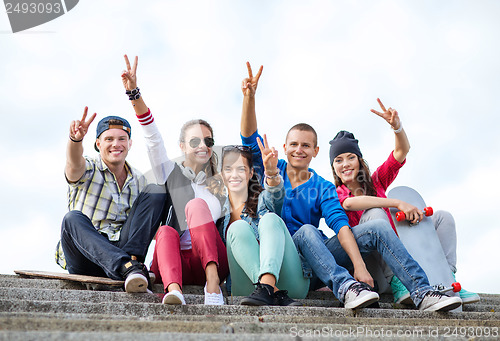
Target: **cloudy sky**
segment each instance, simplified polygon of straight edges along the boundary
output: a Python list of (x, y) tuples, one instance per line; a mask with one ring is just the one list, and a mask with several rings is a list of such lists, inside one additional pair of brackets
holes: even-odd
[[(66, 187), (63, 173), (69, 122), (81, 117), (85, 105), (100, 118), (109, 115), (121, 115), (131, 120), (134, 144), (129, 157), (130, 163), (146, 173), (150, 168), (141, 133), (121, 84), (120, 73), (124, 67), (123, 55), (139, 56), (138, 84), (162, 131), (170, 157), (180, 156), (177, 142), (180, 126), (188, 119), (202, 117), (212, 123), (217, 145), (238, 143), (242, 96), (239, 84), (246, 75), (246, 60), (256, 68), (262, 64), (264, 68), (258, 90), (257, 107), (259, 130), (269, 135), (270, 143), (281, 148), (286, 132), (291, 125), (305, 120), (318, 130), (320, 153), (311, 165), (324, 177), (333, 180), (328, 163), (328, 141), (341, 129), (352, 131), (360, 141), (360, 146), (373, 171), (385, 160), (394, 146), (394, 136), (386, 122), (369, 111), (377, 108), (376, 98), (398, 110), (412, 146), (407, 162), (394, 185), (406, 185), (416, 188), (430, 206), (452, 212), (457, 223), (458, 245), (458, 279), (467, 290), (488, 293), (500, 293), (497, 246), (500, 242), (500, 223), (494, 213), (498, 208), (500, 156), (499, 149), (500, 54), (498, 42), (500, 7), (499, 1), (411, 0), (305, 1), (108, 1), (84, 0), (64, 16), (30, 30), (13, 34), (6, 13), (0, 13), (0, 87), (3, 122), (0, 126), (1, 183), (0, 272), (10, 274), (16, 269), (60, 270), (53, 260), (54, 248), (59, 238), (61, 220), (67, 210)], [(84, 144), (86, 153), (94, 155), (95, 122)]]

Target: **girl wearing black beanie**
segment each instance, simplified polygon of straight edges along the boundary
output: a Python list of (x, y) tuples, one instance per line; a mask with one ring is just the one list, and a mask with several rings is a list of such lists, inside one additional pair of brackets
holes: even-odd
[[(388, 158), (372, 175), (363, 157), (357, 141), (352, 133), (345, 131), (340, 131), (330, 142), (330, 161), (340, 202), (345, 210), (349, 220), (349, 224), (353, 227), (359, 224), (363, 213), (368, 209), (377, 208), (382, 208), (385, 212), (378, 211), (383, 218), (387, 218), (396, 233), (396, 229), (389, 210), (390, 206), (403, 211), (410, 222), (417, 223), (423, 219), (423, 212), (416, 207), (400, 200), (387, 198), (385, 193), (387, 189), (397, 176), (400, 168), (405, 164), (410, 145), (397, 111), (391, 108), (386, 109), (381, 100), (377, 99), (382, 111), (370, 110), (383, 119), (391, 126), (395, 135), (395, 148), (390, 154)], [(443, 211), (437, 211), (431, 216), (452, 273), (456, 273), (456, 231), (454, 219), (450, 213)], [(408, 291), (397, 278), (393, 277), (390, 282), (396, 304), (410, 302)], [(476, 302), (480, 299), (477, 294), (461, 289), (460, 296), (464, 304)]]

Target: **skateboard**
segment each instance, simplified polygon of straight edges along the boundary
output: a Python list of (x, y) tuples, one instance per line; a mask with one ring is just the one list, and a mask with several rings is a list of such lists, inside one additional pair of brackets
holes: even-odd
[[(404, 186), (392, 188), (386, 197), (401, 200), (415, 206), (424, 212), (424, 217), (422, 221), (413, 225), (405, 219), (404, 213), (394, 208), (390, 209), (399, 237), (409, 253), (419, 264), (427, 275), (431, 286), (440, 291), (450, 296), (459, 296), (460, 287), (459, 283), (455, 283), (452, 273), (450, 269), (431, 218), (433, 211), (431, 207), (427, 207), (423, 199), (418, 192), (411, 188)], [(452, 311), (462, 311), (462, 306)]]
[(81, 284), (90, 290), (118, 290), (124, 287), (124, 281), (110, 279), (110, 278), (82, 275), (63, 273), (42, 271), (20, 270), (13, 271), (18, 275), (23, 277), (34, 278), (38, 278), (55, 279), (76, 282)]

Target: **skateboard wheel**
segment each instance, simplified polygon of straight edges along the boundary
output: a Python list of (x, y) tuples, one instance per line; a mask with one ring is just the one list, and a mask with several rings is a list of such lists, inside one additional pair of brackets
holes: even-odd
[(457, 292), (461, 291), (461, 284), (459, 282), (455, 282), (453, 283), (452, 284), (453, 292)]
[(423, 211), (426, 217), (427, 216), (432, 216), (433, 214), (433, 208), (431, 207), (425, 207), (423, 210)]
[(405, 214), (403, 211), (400, 211), (396, 213), (396, 219), (399, 223), (400, 222), (406, 219)]

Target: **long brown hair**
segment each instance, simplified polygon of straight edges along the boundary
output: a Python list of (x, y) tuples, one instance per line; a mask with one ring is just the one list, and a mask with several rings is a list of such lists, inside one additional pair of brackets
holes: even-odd
[[(377, 195), (372, 179), (368, 164), (364, 159), (356, 155), (358, 159), (359, 165), (360, 165), (358, 174), (356, 179), (360, 185), (364, 195), (373, 196), (377, 196)], [(343, 185), (343, 183), (339, 176), (336, 173), (332, 163), (331, 167), (332, 169), (336, 187)]]
[(245, 211), (250, 217), (255, 218), (257, 217), (258, 200), (260, 193), (264, 190), (259, 181), (256, 173), (253, 168), (252, 155), (250, 148), (245, 146), (237, 145), (232, 145), (223, 147), (222, 156), (222, 168), (223, 170), (225, 160), (228, 154), (238, 154), (242, 156), (244, 160), (246, 160), (248, 166), (253, 173), (252, 177), (249, 180), (248, 186), (247, 188), (248, 192), (248, 196), (247, 200), (245, 204)]
[[(224, 190), (224, 185), (220, 176), (217, 170), (218, 164), (218, 156), (212, 148), (212, 154), (208, 162), (204, 166), (202, 170), (206, 175), (206, 181), (207, 189), (213, 194), (217, 196), (221, 197), (225, 195)], [(212, 139), (213, 137), (213, 130), (210, 124), (206, 121), (202, 119), (195, 119), (188, 121), (182, 126), (180, 134), (179, 141), (185, 143), (185, 136), (187, 129), (195, 125), (200, 125), (204, 126), (209, 129)]]

